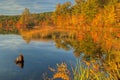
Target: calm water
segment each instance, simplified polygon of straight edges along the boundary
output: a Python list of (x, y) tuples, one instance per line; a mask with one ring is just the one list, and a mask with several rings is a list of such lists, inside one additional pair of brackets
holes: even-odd
[[(50, 72), (48, 68), (48, 66), (55, 67), (57, 63), (59, 63), (66, 62), (68, 65), (73, 64), (76, 60), (74, 56), (73, 57), (73, 52), (72, 50), (66, 51), (62, 49), (57, 49), (54, 42), (52, 41), (45, 42), (37, 41), (32, 41), (28, 44), (23, 40), (21, 36), (15, 35), (0, 35), (0, 68), (0, 80), (42, 80), (42, 77), (43, 73), (48, 72), (46, 73), (50, 74)], [(25, 55), (24, 56), (24, 64), (23, 68), (20, 68), (17, 64), (16, 66), (15, 62), (14, 62), (17, 56), (21, 54)]]

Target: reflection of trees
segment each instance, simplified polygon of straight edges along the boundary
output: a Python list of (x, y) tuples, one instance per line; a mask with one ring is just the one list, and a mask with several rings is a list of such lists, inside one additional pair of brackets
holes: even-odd
[(86, 55), (86, 57), (91, 56), (89, 57), (93, 57), (93, 58), (98, 56), (99, 58), (101, 56), (103, 52), (102, 51), (101, 47), (93, 42), (92, 38), (89, 36), (87, 36), (84, 40), (80, 41), (76, 39), (73, 39), (75, 40), (68, 38), (70, 39), (56, 39), (54, 40), (56, 44), (57, 49), (58, 48), (62, 48), (66, 50), (69, 50), (70, 48), (74, 50), (74, 52), (73, 52), (76, 57), (79, 57), (81, 53), (87, 54)]
[(57, 39), (55, 40), (54, 40), (56, 44), (56, 45), (57, 48), (61, 48), (65, 50), (70, 50), (70, 46), (67, 41), (68, 40)]
[[(103, 45), (109, 43), (110, 45), (110, 42), (104, 43), (103, 44), (104, 40), (105, 39), (101, 39), (100, 42), (95, 42), (91, 35), (86, 34), (82, 40), (78, 40), (75, 36), (75, 35), (72, 34), (73, 37), (70, 37), (72, 36), (68, 34), (70, 33), (65, 32), (63, 33), (59, 32), (41, 31), (41, 34), (39, 30), (36, 31), (26, 32), (22, 33), (23, 38), (29, 43), (29, 41), (34, 40), (47, 40), (45, 39), (53, 40), (55, 42), (55, 46), (58, 48), (63, 48), (61, 49), (68, 50), (73, 49), (74, 56), (77, 58), (79, 58), (82, 52), (83, 54), (84, 52), (84, 55), (82, 59), (82, 61), (86, 62), (88, 65), (92, 64), (91, 62), (95, 61), (99, 67), (100, 68), (105, 71), (110, 73), (111, 75), (116, 73), (120, 72), (119, 70), (120, 68), (120, 53), (119, 48), (118, 46), (116, 50), (116, 46), (111, 47), (110, 49), (109, 46), (105, 46)], [(117, 76), (119, 75), (117, 74), (116, 74)], [(115, 42), (114, 40), (113, 42)], [(113, 48), (115, 47), (115, 49)], [(106, 48), (107, 47), (109, 48)]]
[[(92, 66), (92, 70), (94, 74), (94, 76), (98, 76), (96, 77), (100, 78), (99, 76), (103, 77), (103, 79), (108, 79), (104, 77), (107, 77), (105, 76), (101, 76), (104, 75), (109, 74), (107, 75), (109, 75), (108, 78), (118, 80), (120, 77), (120, 51), (118, 50), (116, 50), (112, 49), (108, 51), (107, 49), (103, 49), (102, 45), (99, 43), (95, 43), (90, 35), (86, 35), (86, 37), (82, 40), (80, 41), (76, 39), (72, 40), (68, 39), (61, 39), (55, 40), (56, 46), (60, 48), (62, 48), (66, 50), (66, 49), (71, 48), (75, 51), (73, 51), (75, 57), (78, 58), (80, 57), (81, 53), (84, 53), (85, 54), (82, 59), (81, 62), (82, 62), (88, 66)], [(96, 70), (98, 71), (96, 74)], [(92, 74), (91, 71), (90, 73)], [(83, 75), (82, 73), (81, 75)], [(89, 67), (88, 68), (89, 70)], [(104, 71), (104, 74), (103, 73)]]
[(23, 39), (27, 42), (25, 43), (29, 44), (31, 40), (30, 39), (29, 37), (24, 37), (23, 35)]
[(80, 57), (80, 52), (79, 51), (75, 51), (73, 52), (75, 57), (78, 58)]

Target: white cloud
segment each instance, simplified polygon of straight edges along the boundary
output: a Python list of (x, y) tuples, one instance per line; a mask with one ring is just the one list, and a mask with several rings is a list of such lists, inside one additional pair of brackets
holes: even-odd
[(4, 0), (4, 2), (3, 0), (1, 4), (0, 2), (0, 9), (5, 10), (23, 10), (25, 8), (23, 6), (16, 4), (17, 3), (13, 0)]
[(72, 2), (75, 0), (0, 0), (0, 14), (21, 14), (24, 9), (25, 8), (29, 8), (31, 12), (37, 13), (47, 11), (53, 11), (54, 10), (57, 3), (63, 3), (67, 1), (72, 1)]

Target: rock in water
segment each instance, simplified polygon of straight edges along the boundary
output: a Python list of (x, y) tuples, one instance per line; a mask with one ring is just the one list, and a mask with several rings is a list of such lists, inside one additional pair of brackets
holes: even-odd
[(15, 61), (16, 63), (20, 63), (24, 62), (24, 57), (21, 53), (16, 59)]
[(15, 61), (16, 65), (17, 65), (22, 68), (23, 68), (24, 64), (24, 57), (21, 53), (16, 59)]

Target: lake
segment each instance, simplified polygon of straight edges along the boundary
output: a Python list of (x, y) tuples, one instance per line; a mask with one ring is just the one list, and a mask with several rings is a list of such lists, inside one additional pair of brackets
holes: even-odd
[[(21, 36), (17, 35), (0, 35), (0, 64), (1, 62), (0, 69), (0, 80), (42, 80), (43, 78), (43, 73), (48, 73), (50, 77), (52, 75), (49, 69), (48, 68), (49, 66), (54, 68), (56, 65), (57, 64), (64, 62), (70, 66), (70, 65), (74, 65), (76, 61), (76, 57), (74, 57), (73, 51), (72, 49), (68, 50), (66, 50), (62, 48), (57, 48), (55, 43), (54, 40), (50, 40), (46, 41), (42, 40), (32, 40), (28, 43), (26, 43), (26, 42)], [(18, 65), (16, 65), (15, 60), (20, 54), (23, 54), (24, 58), (24, 64), (22, 64), (22, 67)]]
[[(24, 32), (19, 35), (12, 34), (0, 35), (0, 64), (1, 62), (0, 69), (0, 80), (55, 80), (61, 78), (67, 80), (77, 80), (81, 79), (83, 80), (90, 79), (111, 80), (119, 80), (120, 58), (119, 51), (118, 49), (114, 47), (113, 49), (108, 49), (102, 44), (96, 44), (89, 34), (83, 39), (82, 40), (75, 37), (74, 36), (74, 32), (71, 34), (64, 32), (55, 33), (49, 32), (29, 31), (31, 32)], [(24, 62), (19, 58), (21, 54), (22, 54), (24, 58)]]

